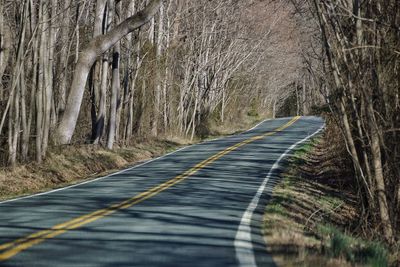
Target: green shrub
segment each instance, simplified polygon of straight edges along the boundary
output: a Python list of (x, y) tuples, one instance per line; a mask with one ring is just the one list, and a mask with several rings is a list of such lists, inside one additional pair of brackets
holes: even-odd
[(387, 250), (381, 243), (377, 242), (368, 242), (360, 251), (360, 257), (361, 259), (365, 259), (365, 262), (370, 266), (375, 267), (379, 267), (388, 266), (388, 254)]
[(330, 250), (333, 257), (338, 258), (343, 257), (352, 262), (353, 262), (355, 258), (352, 252), (351, 244), (352, 242), (351, 238), (343, 234), (335, 228), (332, 234), (330, 245)]
[(384, 267), (388, 266), (388, 250), (381, 243), (374, 241), (368, 241), (357, 239), (346, 234), (334, 227), (329, 225), (320, 225), (318, 228), (318, 232), (322, 239), (326, 241), (324, 247), (327, 255), (336, 258), (344, 258), (348, 261), (354, 263), (362, 263), (374, 267)]

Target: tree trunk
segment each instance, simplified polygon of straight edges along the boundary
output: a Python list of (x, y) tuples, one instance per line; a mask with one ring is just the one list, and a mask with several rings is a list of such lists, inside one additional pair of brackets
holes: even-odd
[(308, 113), (307, 108), (307, 97), (306, 92), (307, 94), (306, 85), (306, 78), (305, 76), (303, 81), (302, 96), (302, 107), (303, 111), (302, 109), (302, 114), (305, 115)]
[(21, 98), (21, 114), (22, 136), (21, 148), (22, 160), (26, 161), (28, 157), (29, 144), (30, 126), (29, 120), (27, 117), (26, 95), (26, 91), (25, 74), (24, 67), (22, 67), (20, 78)]
[(11, 35), (10, 31), (7, 26), (4, 22), (3, 12), (3, 0), (0, 0), (0, 101), (1, 99), (2, 101), (4, 92), (3, 93), (2, 79), (4, 72), (8, 62), (9, 54), (11, 46)]
[(105, 124), (106, 119), (107, 95), (108, 70), (108, 59), (104, 56), (103, 61), (102, 59), (101, 77), (101, 81), (99, 95), (99, 109), (96, 116), (96, 120), (94, 138), (93, 144), (99, 144), (101, 139), (103, 135)]
[[(43, 155), (43, 136), (44, 118), (46, 114), (44, 114), (44, 106), (45, 80), (45, 72), (46, 68), (45, 64), (46, 52), (46, 29), (44, 23), (41, 23), (39, 28), (40, 30), (38, 34), (40, 37), (40, 43), (38, 48), (39, 52), (38, 57), (38, 82), (37, 86), (36, 107), (37, 114), (36, 119), (36, 161), (41, 164)], [(45, 17), (45, 9), (43, 1), (41, 1), (39, 7), (39, 21)]]
[[(117, 113), (118, 97), (120, 89), (120, 76), (119, 72), (120, 58), (120, 44), (121, 43), (117, 42), (114, 48), (113, 54), (112, 65), (112, 74), (111, 95), (110, 112), (109, 127), (107, 145), (107, 149), (112, 149), (115, 140), (117, 123)], [(116, 17), (116, 21), (118, 22), (118, 17)]]
[[(102, 57), (101, 65), (95, 63), (95, 66), (101, 66), (100, 84), (95, 80), (93, 84), (93, 95), (96, 96), (92, 100), (92, 105), (98, 105), (98, 111), (96, 117), (94, 129), (94, 133), (92, 133), (93, 139), (93, 144), (99, 144), (103, 136), (104, 132), (105, 125), (107, 118), (107, 97), (108, 77), (109, 61), (107, 52)], [(106, 34), (109, 30), (111, 26), (114, 14), (114, 7), (110, 0), (108, 0), (103, 11), (104, 12), (103, 19), (101, 25), (103, 24), (101, 33)], [(98, 85), (100, 85), (100, 90), (98, 90)], [(96, 34), (98, 34), (98, 30), (96, 30)], [(97, 70), (95, 67), (95, 73)]]
[(295, 85), (296, 101), (296, 116), (299, 116), (300, 114), (300, 101), (297, 82), (296, 80)]
[[(152, 129), (151, 131), (153, 136), (158, 136), (158, 124), (160, 112), (160, 101), (162, 85), (162, 78), (161, 71), (162, 73), (161, 60), (162, 46), (163, 34), (164, 6), (162, 1), (161, 3), (159, 13), (158, 30), (157, 34), (156, 55), (157, 64), (156, 73), (156, 79), (155, 96), (153, 114), (154, 117), (152, 123)], [(152, 24), (152, 28), (154, 28), (154, 18)]]
[[(134, 95), (136, 86), (136, 82), (140, 66), (139, 64), (140, 62), (140, 42), (137, 42), (136, 61), (136, 68), (135, 73), (132, 78), (130, 77), (128, 78), (130, 82), (128, 90), (129, 90), (129, 97), (127, 111), (126, 124), (124, 132), (125, 138), (125, 144), (128, 144), (132, 136), (133, 126), (134, 101)], [(136, 11), (135, 1), (131, 1), (129, 5), (126, 18), (132, 16)], [(133, 44), (132, 43), (132, 34), (128, 34), (127, 39), (129, 46), (129, 51), (132, 51), (136, 48), (132, 48)], [(128, 59), (128, 67), (127, 65), (128, 73), (133, 66), (131, 67)], [(131, 54), (133, 53), (128, 53)]]
[(116, 131), (116, 126), (117, 104), (117, 100), (118, 94), (120, 87), (119, 68), (119, 64), (120, 50), (119, 45), (118, 43), (115, 47), (113, 55), (112, 70), (112, 80), (111, 97), (110, 110), (109, 129), (108, 134), (107, 147), (108, 149), (112, 149), (114, 143)]
[(221, 109), (221, 111), (220, 117), (221, 123), (224, 123), (225, 119), (225, 113), (226, 97), (226, 91), (225, 93), (226, 89), (225, 86), (223, 86), (222, 91)]
[[(119, 54), (118, 59), (118, 78), (117, 76), (118, 84), (118, 88), (116, 98), (117, 96), (116, 106), (116, 110), (115, 135), (114, 142), (118, 142), (121, 136), (120, 132), (121, 126), (121, 115), (123, 111), (123, 104), (127, 95), (128, 81), (129, 71), (128, 66), (129, 68), (128, 60), (124, 61), (126, 68), (121, 68), (121, 47), (120, 49), (121, 42), (117, 42), (116, 48)], [(115, 24), (119, 24), (121, 20), (122, 6), (122, 1), (116, 3), (116, 9)], [(121, 82), (120, 74), (122, 73), (122, 69), (126, 70), (123, 84)], [(123, 85), (123, 92), (121, 90), (121, 85)], [(128, 59), (130, 54), (129, 52), (127, 57)], [(115, 54), (115, 49), (114, 52)]]
[[(90, 73), (89, 83), (91, 94), (91, 107), (92, 127), (92, 131), (91, 140), (94, 144), (98, 143), (103, 130), (104, 124), (105, 109), (104, 104), (104, 94), (102, 88), (102, 81), (108, 77), (103, 78), (102, 71), (105, 69), (105, 73), (107, 75), (108, 66), (104, 66), (105, 62), (107, 59), (105, 55), (103, 55), (103, 59), (95, 62)], [(101, 35), (106, 33), (107, 17), (107, 7), (106, 9), (107, 0), (97, 0), (96, 5), (93, 38)]]
[(57, 115), (60, 116), (63, 114), (65, 108), (67, 93), (67, 76), (68, 64), (69, 44), (70, 42), (68, 38), (69, 34), (69, 17), (70, 11), (69, 13), (70, 8), (71, 0), (64, 0), (64, 5), (61, 34), (61, 40), (63, 41), (60, 58), (61, 58), (61, 62), (59, 62), (59, 72), (58, 70), (60, 76), (59, 97), (57, 108)]
[[(51, 118), (54, 117), (53, 100), (53, 72), (54, 56), (55, 36), (54, 25), (51, 24), (55, 21), (54, 17), (56, 16), (56, 2), (53, 0), (52, 1), (46, 0), (46, 6), (43, 6), (48, 9), (44, 12), (43, 20), (44, 34), (46, 39), (45, 44), (45, 54), (43, 54), (44, 66), (44, 87), (45, 85), (44, 94), (44, 126), (43, 131), (42, 150), (42, 154), (44, 158), (47, 151), (49, 136), (51, 125)], [(51, 14), (47, 13), (51, 11)]]
[[(393, 230), (391, 221), (386, 193), (386, 189), (382, 165), (381, 152), (380, 144), (379, 139), (378, 126), (371, 120), (371, 150), (373, 163), (373, 167), (376, 185), (378, 200), (380, 211), (380, 215), (384, 233), (386, 241), (393, 245), (394, 239)], [(369, 111), (373, 113), (374, 111), (369, 103)], [(370, 117), (374, 116), (372, 113)]]

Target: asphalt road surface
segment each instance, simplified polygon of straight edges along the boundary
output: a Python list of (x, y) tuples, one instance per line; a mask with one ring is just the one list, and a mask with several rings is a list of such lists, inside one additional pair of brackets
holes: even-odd
[(320, 131), (324, 123), (319, 117), (296, 117), (265, 121), (247, 132), (187, 147), (141, 165), (83, 184), (29, 197), (17, 199), (0, 203), (0, 266), (203, 266), (249, 266), (274, 266), (272, 259), (266, 252), (264, 241), (261, 234), (262, 214), (286, 157), (295, 147)]

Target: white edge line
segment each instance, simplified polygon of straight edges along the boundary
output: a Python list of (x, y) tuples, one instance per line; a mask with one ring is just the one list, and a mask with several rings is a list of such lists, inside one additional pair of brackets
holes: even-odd
[(137, 168), (152, 162), (163, 158), (187, 148), (194, 145), (195, 144), (187, 146), (186, 146), (173, 151), (159, 157), (148, 160), (140, 164), (127, 168), (121, 170), (114, 173), (109, 174), (105, 176), (100, 177), (93, 179), (68, 186), (55, 189), (43, 192), (30, 195), (11, 199), (0, 202), (0, 205), (6, 203), (15, 201), (34, 197), (38, 196), (45, 195), (56, 192), (79, 186), (97, 181), (113, 176), (117, 175), (124, 172)]
[(287, 149), (277, 160), (273, 165), (267, 175), (263, 182), (257, 191), (256, 195), (253, 198), (243, 215), (235, 237), (234, 244), (237, 259), (240, 267), (255, 267), (257, 266), (254, 253), (253, 248), (251, 233), (251, 222), (253, 215), (254, 211), (257, 207), (261, 196), (265, 189), (265, 188), (273, 173), (279, 166), (280, 161), (292, 151), (295, 147), (304, 142), (308, 140), (317, 134), (322, 131), (325, 126), (325, 124), (317, 130), (317, 131), (294, 144)]
[(273, 120), (270, 118), (268, 118), (260, 122), (253, 127), (248, 130), (243, 132), (244, 133), (248, 132), (255, 129), (256, 128), (265, 122), (268, 121)]
[[(143, 163), (127, 168), (121, 170), (107, 175), (86, 181), (67, 186), (51, 190), (30, 195), (14, 198), (2, 201), (0, 201), (0, 205), (3, 204), (21, 200), (49, 194), (60, 191), (72, 188), (86, 184), (98, 181), (109, 177), (114, 176), (127, 171), (140, 167), (147, 164), (161, 159), (170, 155), (191, 147), (195, 145), (206, 144), (206, 143), (215, 141), (235, 135), (236, 134), (225, 136), (209, 140), (206, 140), (202, 142), (182, 147), (174, 151), (170, 152), (166, 154), (149, 160)], [(256, 128), (265, 122), (272, 119), (265, 119), (250, 129), (243, 132), (242, 133), (248, 132)]]

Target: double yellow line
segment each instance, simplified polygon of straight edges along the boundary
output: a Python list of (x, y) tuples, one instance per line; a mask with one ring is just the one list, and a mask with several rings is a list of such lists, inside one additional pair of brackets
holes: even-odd
[(301, 117), (294, 117), (292, 120), (280, 127), (270, 132), (260, 135), (252, 137), (234, 145), (202, 161), (183, 173), (163, 183), (124, 201), (96, 211), (56, 225), (48, 229), (36, 232), (25, 237), (0, 245), (0, 261), (4, 261), (27, 249), (48, 239), (50, 239), (62, 234), (70, 230), (73, 230), (111, 214), (120, 210), (126, 209), (147, 199), (167, 189), (184, 180), (223, 156), (240, 147), (255, 141), (274, 134), (283, 130), (291, 125)]

